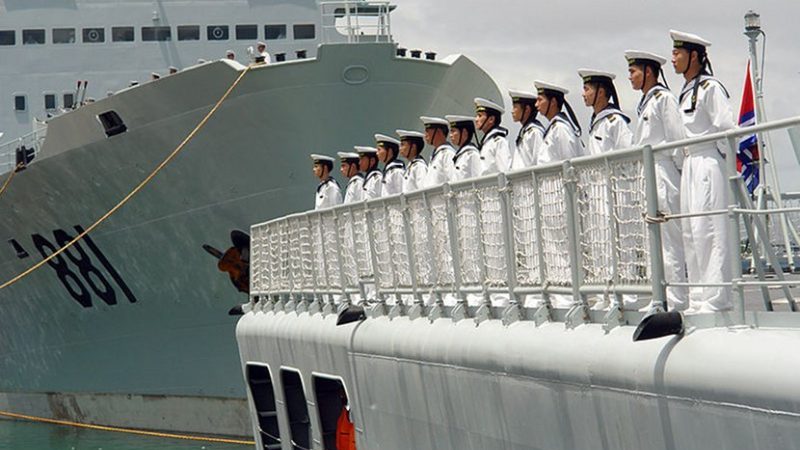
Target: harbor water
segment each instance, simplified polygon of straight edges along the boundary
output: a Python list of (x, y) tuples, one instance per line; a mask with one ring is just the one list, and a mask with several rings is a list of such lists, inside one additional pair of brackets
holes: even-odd
[(179, 450), (221, 450), (250, 449), (252, 446), (157, 438), (159, 437), (141, 436), (112, 432), (81, 429), (71, 427), (19, 421), (0, 420), (0, 450), (156, 450)]

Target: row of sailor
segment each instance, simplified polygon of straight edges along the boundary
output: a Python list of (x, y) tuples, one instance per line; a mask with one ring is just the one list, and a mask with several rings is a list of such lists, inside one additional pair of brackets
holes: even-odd
[[(707, 53), (710, 42), (694, 34), (670, 31), (673, 42), (672, 62), (676, 72), (687, 80), (678, 98), (668, 89), (662, 67), (668, 60), (656, 54), (633, 49), (625, 52), (632, 87), (644, 93), (637, 107), (638, 120), (633, 134), (628, 127), (630, 120), (620, 109), (612, 72), (586, 69), (578, 70), (584, 85), (583, 98), (586, 106), (593, 108), (586, 148), (580, 140), (582, 130), (566, 98), (567, 88), (543, 81), (535, 81), (536, 93), (510, 89), (514, 120), (521, 123), (514, 153), (507, 139), (508, 131), (500, 125), (504, 107), (484, 98), (475, 98), (476, 116), (448, 115), (443, 118), (422, 116), (425, 133), (397, 129), (399, 139), (381, 134), (375, 134), (376, 147), (355, 146), (356, 152), (339, 152), (342, 174), (349, 179), (344, 198), (345, 203), (361, 201), (485, 175), (555, 162), (587, 154), (593, 155), (633, 146), (654, 145), (731, 129), (735, 127), (726, 89), (713, 75)], [(722, 142), (707, 144), (656, 156), (656, 169), (659, 210), (666, 214), (681, 212), (687, 213), (724, 209), (727, 205)], [(662, 226), (662, 241), (667, 282), (689, 282), (700, 283), (719, 283), (731, 280), (726, 255), (727, 231), (724, 214), (669, 221)], [(728, 288), (715, 287), (695, 288), (670, 287), (667, 294), (670, 306), (683, 310), (689, 307), (700, 312), (726, 310), (732, 307)], [(342, 203), (339, 186), (330, 176), (334, 159), (323, 155), (312, 155), (321, 181), (317, 189), (317, 209)], [(426, 143), (434, 147), (430, 163), (426, 163), (421, 153)], [(548, 120), (547, 128), (536, 118), (539, 112)], [(478, 129), (484, 138), (473, 145)], [(407, 168), (398, 158), (398, 152), (409, 162)], [(378, 170), (378, 160), (384, 164), (382, 171)]]

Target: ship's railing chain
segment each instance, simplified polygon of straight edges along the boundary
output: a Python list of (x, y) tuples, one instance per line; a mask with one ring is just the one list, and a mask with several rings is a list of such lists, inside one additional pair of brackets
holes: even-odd
[(0, 290), (15, 284), (67, 250), (91, 232), (120, 209), (154, 179), (158, 173), (166, 167), (206, 125), (233, 91), (241, 82), (252, 66), (247, 66), (236, 78), (205, 116), (168, 156), (146, 177), (114, 206), (83, 231), (65, 245), (18, 275), (0, 285)]
[[(331, 296), (335, 301), (434, 302), (441, 298), (464, 302), (469, 306), (514, 303), (566, 308), (587, 307), (592, 299), (615, 297), (621, 303), (622, 295), (635, 295), (665, 305), (666, 286), (700, 284), (666, 283), (661, 251), (660, 229), (667, 220), (689, 216), (678, 211), (663, 212), (658, 208), (655, 167), (658, 154), (722, 140), (730, 144), (743, 135), (800, 125), (799, 117), (651, 147), (633, 148), (425, 189), (417, 192), (288, 216), (253, 226), (252, 295), (280, 298), (284, 296)], [(728, 214), (732, 237), (730, 260), (740, 267), (738, 247), (740, 222), (757, 227), (764, 212), (755, 213), (746, 196), (741, 196), (735, 165), (735, 145), (729, 145), (726, 164), (731, 193), (731, 206), (723, 211), (708, 211), (699, 215)], [(320, 241), (326, 243), (326, 252), (341, 258), (327, 259), (321, 255), (307, 263), (282, 261), (281, 251), (301, 257), (304, 248), (316, 248)], [(744, 299), (740, 287), (748, 285), (739, 272), (731, 271), (731, 282), (720, 283), (738, 291), (738, 308), (743, 311)], [(797, 212), (798, 208), (772, 209), (775, 214)], [(786, 289), (791, 310), (795, 309), (793, 298)], [(277, 232), (288, 224), (290, 232), (285, 235)], [(333, 240), (327, 230), (341, 237)]]

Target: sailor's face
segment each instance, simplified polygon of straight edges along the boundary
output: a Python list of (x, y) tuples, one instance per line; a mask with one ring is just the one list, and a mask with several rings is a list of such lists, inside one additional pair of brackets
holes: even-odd
[(351, 163), (348, 162), (342, 161), (340, 165), (340, 172), (342, 176), (347, 177), (349, 176), (348, 173), (350, 169)]
[(400, 144), (399, 151), (401, 156), (404, 158), (408, 159), (410, 155), (410, 142), (406, 140), (402, 140)]
[(521, 122), (524, 111), (524, 106), (520, 103), (513, 103), (512, 110), (512, 117), (515, 122)]
[(379, 161), (383, 162), (385, 163), (388, 157), (389, 152), (386, 149), (383, 145), (379, 145), (377, 148), (377, 153)]
[(359, 171), (364, 172), (365, 172), (369, 169), (370, 165), (370, 159), (368, 156), (364, 155), (360, 155), (359, 158)]
[(644, 74), (644, 67), (636, 65), (630, 65), (628, 70), (629, 74), (628, 78), (631, 83), (632, 88), (635, 90), (640, 90), (643, 88)]
[(428, 144), (433, 144), (434, 135), (435, 135), (436, 128), (432, 127), (426, 127), (425, 129), (424, 136), (425, 142)]
[(315, 177), (320, 178), (322, 177), (323, 173), (323, 168), (321, 164), (317, 163), (316, 162), (313, 166), (313, 172)]
[(461, 134), (460, 129), (454, 127), (450, 129), (449, 134), (449, 140), (456, 145), (460, 145), (461, 144), (460, 139)]
[(487, 119), (487, 115), (485, 111), (481, 111), (476, 113), (475, 122), (476, 128), (479, 129), (483, 129), (483, 128), (486, 123)]
[(257, 50), (259, 53), (263, 53), (266, 49), (266, 47), (262, 45), (258, 45), (260, 46), (257, 46)]
[(672, 51), (672, 64), (674, 69), (676, 73), (680, 74), (684, 73), (688, 69), (689, 61), (689, 53), (686, 49), (680, 48), (674, 48)]
[(546, 115), (549, 105), (549, 99), (543, 94), (539, 94), (537, 97), (536, 103), (536, 107), (538, 112), (543, 115)]
[(597, 93), (597, 90), (595, 85), (591, 83), (584, 83), (583, 88), (583, 92), (582, 96), (584, 101), (585, 106), (590, 107), (594, 105)]

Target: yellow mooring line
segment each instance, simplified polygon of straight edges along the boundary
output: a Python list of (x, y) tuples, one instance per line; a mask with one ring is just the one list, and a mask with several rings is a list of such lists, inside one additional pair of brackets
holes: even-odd
[(254, 446), (254, 441), (221, 438), (206, 436), (187, 435), (149, 431), (117, 427), (113, 427), (89, 424), (80, 423), (63, 420), (52, 419), (0, 411), (0, 416), (14, 419), (65, 426), (111, 432), (170, 439), (206, 442)]
[(16, 173), (18, 169), (22, 167), (23, 165), (24, 164), (20, 163), (12, 169), (9, 176), (8, 176), (6, 180), (0, 188), (0, 197), (5, 192), (10, 184)]
[[(68, 249), (85, 236), (91, 232), (112, 215), (140, 191), (168, 164), (172, 161), (206, 124), (248, 72), (252, 66), (248, 66), (237, 78), (213, 107), (191, 132), (148, 176), (118, 203), (106, 213), (68, 243), (33, 266), (6, 282), (0, 285), (0, 290), (12, 285), (19, 281)], [(13, 173), (8, 179), (6, 184), (13, 178)]]

